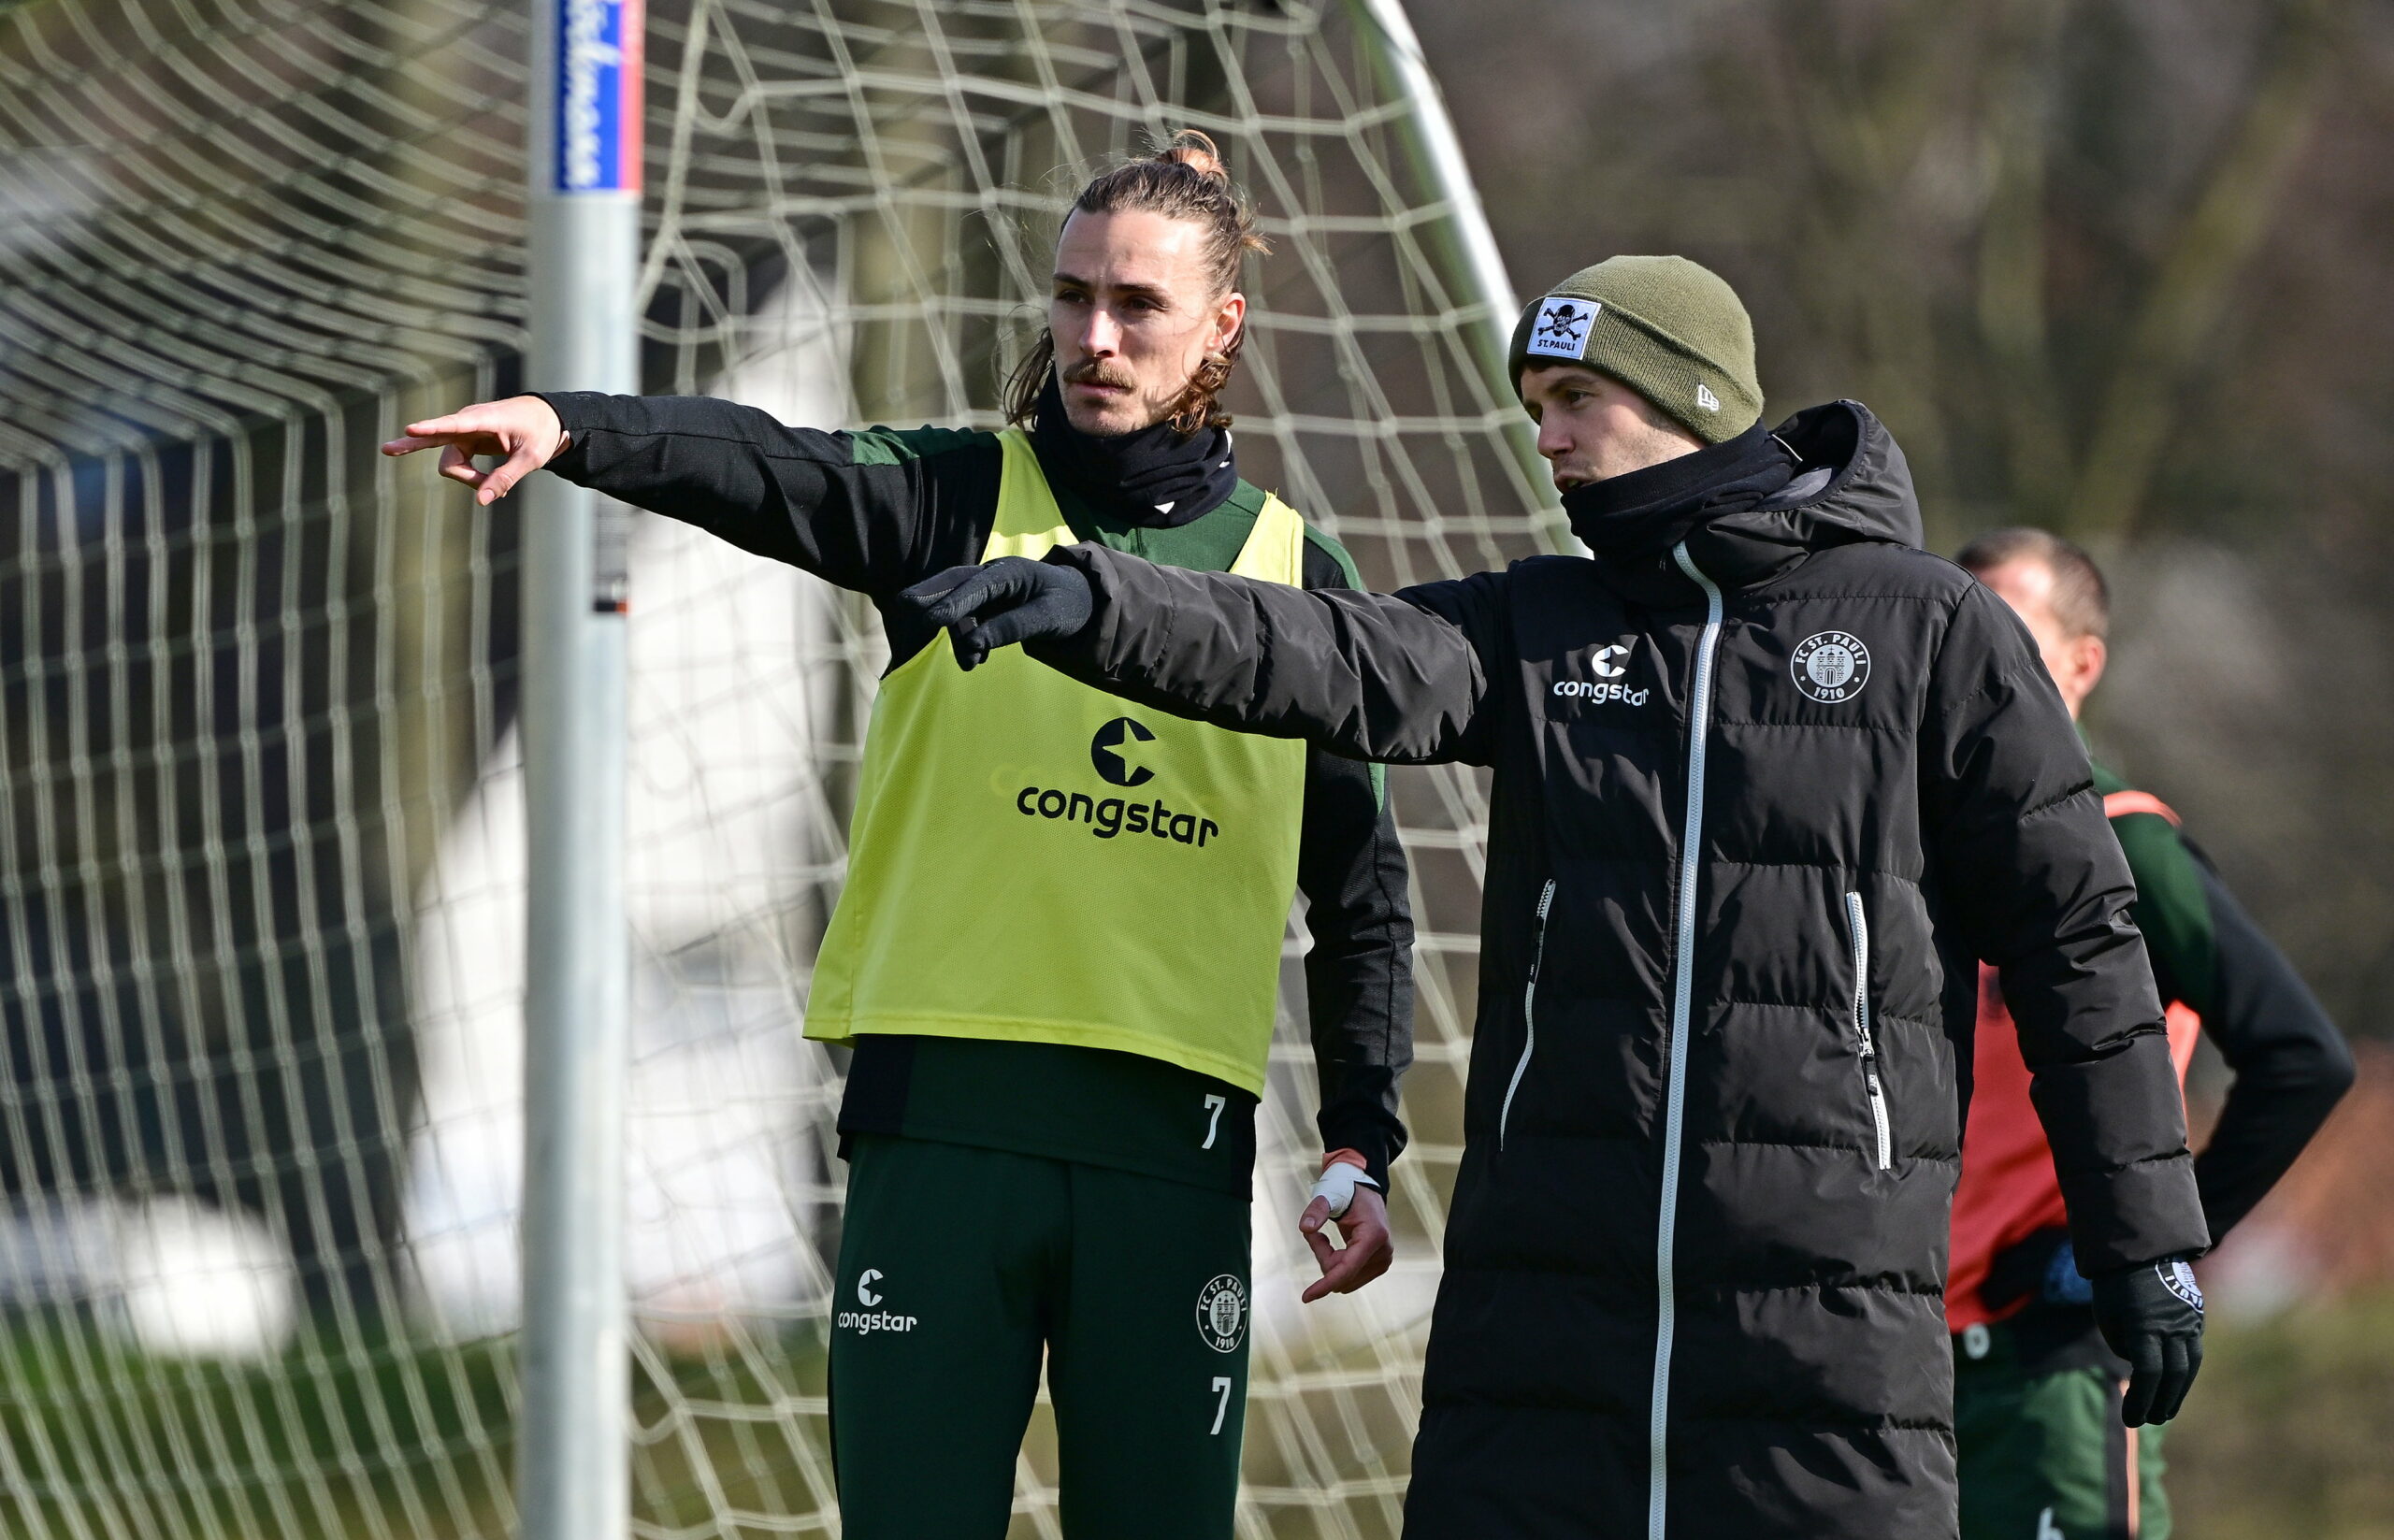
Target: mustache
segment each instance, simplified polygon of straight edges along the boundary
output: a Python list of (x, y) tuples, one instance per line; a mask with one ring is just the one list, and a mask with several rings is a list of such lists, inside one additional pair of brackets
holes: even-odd
[(1067, 383), (1092, 384), (1127, 389), (1135, 386), (1135, 380), (1128, 370), (1109, 366), (1108, 361), (1097, 357), (1084, 360), (1062, 370), (1062, 378)]

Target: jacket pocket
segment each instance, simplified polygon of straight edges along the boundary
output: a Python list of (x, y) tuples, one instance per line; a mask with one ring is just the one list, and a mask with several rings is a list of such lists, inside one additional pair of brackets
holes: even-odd
[(1536, 910), (1536, 926), (1533, 954), (1524, 992), (1524, 1044), (1500, 1107), (1499, 1151), (1504, 1149), (1511, 1105), (1531, 1062), (1536, 1043), (1536, 994), (1549, 917), (1557, 882), (1551, 877), (1545, 884)]
[(1869, 936), (1862, 898), (1858, 892), (1847, 893), (1844, 901), (1855, 980), (1850, 1013), (1855, 1035), (1857, 1058), (1863, 1072), (1874, 1132), (1876, 1167), (1887, 1171), (1892, 1167), (1892, 1130), (1888, 1101), (1883, 1088), (1870, 1015), (1869, 990)]

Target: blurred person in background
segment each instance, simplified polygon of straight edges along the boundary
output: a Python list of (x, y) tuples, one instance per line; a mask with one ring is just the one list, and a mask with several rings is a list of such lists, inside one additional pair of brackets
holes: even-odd
[(2126, 1418), (2171, 1416), (2199, 1367), (2201, 1313), (2186, 1260), (2207, 1245), (2159, 1003), (2084, 751), (2015, 616), (1958, 568), (1926, 554), (1904, 453), (1860, 404), (1836, 401), (1765, 425), (1750, 317), (1727, 282), (1683, 257), (1618, 256), (1574, 274), (1521, 313), (1507, 366), (1586, 556), (1549, 555), (1391, 595), (1314, 592), (1155, 566), (1089, 542), (939, 576), (907, 596), (972, 664), (1008, 642), (1134, 703), (1377, 760), (1491, 767), (1478, 1016), (1443, 1280), (1432, 1326), (1405, 1528), (1410, 1540), (1950, 1539), (1957, 1529), (1950, 1356), (1941, 1297), (1962, 1120), (1958, 1056), (1975, 1018), (1979, 958), (2000, 968), (2107, 1335), (2136, 1366)]
[(1202, 133), (1101, 174), (1077, 195), (1059, 235), (1046, 332), (1007, 385), (1008, 429), (817, 432), (722, 399), (555, 393), (479, 405), (411, 426), (385, 453), (441, 448), (440, 470), (489, 503), (539, 467), (869, 596), (882, 611), (893, 655), (874, 699), (844, 883), (809, 986), (806, 1035), (854, 1046), (839, 1126), (850, 1172), (829, 1338), (831, 1427), (844, 1532), (852, 1540), (996, 1540), (1008, 1530), (1017, 1455), (1045, 1363), (1057, 1414), (1062, 1527), (1076, 1540), (1223, 1540), (1233, 1529), (1248, 1359), (1250, 1196), (1284, 935), (1295, 890), (1308, 899), (1307, 996), (1321, 1098), (1322, 1176), (1298, 1224), (1323, 1272), (1304, 1299), (1361, 1288), (1390, 1266), (1386, 1173), (1404, 1144), (1396, 1084), (1411, 1055), (1408, 875), (1376, 767), (1124, 707), (1028, 659), (967, 676), (930, 626), (891, 607), (901, 589), (955, 565), (1087, 540), (1190, 569), (1233, 570), (1295, 590), (1355, 584), (1345, 550), (1239, 475), (1220, 396), (1244, 340), (1243, 260), (1264, 250), (1253, 214)]
[[(2127, 1428), (2119, 1415), (2127, 1367), (2107, 1347), (2095, 1325), (2090, 1284), (2076, 1269), (2062, 1195), (2015, 1029), (1992, 969), (1983, 971), (1946, 1304), (1956, 1360), (1956, 1415), (1963, 1540), (2167, 1540), (2172, 1523), (2161, 1483), (2163, 1424)], [(2135, 917), (2167, 1009), (2171, 1057), (2182, 1082), (2200, 1031), (2209, 1036), (2236, 1077), (2194, 1173), (2214, 1245), (2289, 1168), (2353, 1080), (2353, 1060), (2336, 1030), (2291, 966), (2231, 898), (2166, 805), (2097, 763), (2094, 779), (2136, 884)], [(2038, 528), (2010, 528), (1972, 540), (1956, 560), (2008, 603), (2029, 628), (2065, 706), (2075, 720), (2105, 670), (2110, 597), (2100, 570), (2078, 546)]]

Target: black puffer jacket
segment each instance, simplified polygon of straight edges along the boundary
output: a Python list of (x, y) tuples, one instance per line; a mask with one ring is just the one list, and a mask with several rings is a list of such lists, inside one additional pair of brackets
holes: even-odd
[(1414, 1540), (1517, 1536), (1936, 1540), (1955, 1531), (1950, 1360), (1940, 1299), (1973, 1014), (1974, 957), (1999, 966), (2089, 1272), (2199, 1249), (2206, 1244), (2157, 999), (2127, 908), (2132, 889), (2077, 739), (2025, 632), (2005, 606), (1959, 569), (1917, 549), (1919, 518), (1900, 451), (1863, 408), (1838, 402), (1781, 425), (1800, 471), (1777, 494), (1694, 522), (1678, 546), (1615, 560), (1550, 557), (1392, 596), (1306, 592), (1156, 568), (1087, 545), (1056, 554), (1091, 577), (1097, 615), (1079, 638), (1033, 649), (1066, 671), (1148, 705), (1377, 759), (1493, 766), (1478, 1025), (1406, 1527)]

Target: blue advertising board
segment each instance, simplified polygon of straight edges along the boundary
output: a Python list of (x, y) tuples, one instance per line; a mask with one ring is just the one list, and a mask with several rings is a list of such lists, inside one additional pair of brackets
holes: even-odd
[(557, 0), (557, 120), (555, 123), (554, 185), (560, 194), (637, 192), (642, 186), (643, 0)]

